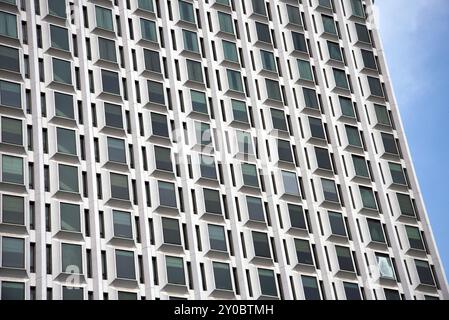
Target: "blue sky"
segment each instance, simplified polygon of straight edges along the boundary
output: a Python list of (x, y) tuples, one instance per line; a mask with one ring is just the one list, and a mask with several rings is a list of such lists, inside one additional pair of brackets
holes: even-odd
[(446, 201), (449, 197), (449, 123), (449, 104), (448, 100), (449, 82), (449, 0), (375, 0), (379, 11), (378, 21), (393, 84), (408, 142), (434, 234), (447, 275), (449, 277), (449, 207)]

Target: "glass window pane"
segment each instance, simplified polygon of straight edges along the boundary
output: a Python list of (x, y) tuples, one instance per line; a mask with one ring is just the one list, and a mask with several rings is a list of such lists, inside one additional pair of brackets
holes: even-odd
[(244, 163), (241, 165), (243, 180), (245, 186), (255, 187), (258, 188), (259, 184), (257, 174), (257, 170), (256, 166), (248, 163)]
[(192, 23), (195, 23), (194, 13), (193, 6), (192, 4), (184, 1), (179, 1), (178, 3), (179, 7), (179, 11), (181, 20)]
[(251, 134), (249, 132), (241, 131), (236, 131), (237, 139), (238, 151), (243, 154), (250, 154), (250, 155), (254, 154), (254, 153)]
[(157, 42), (157, 38), (156, 23), (150, 20), (145, 19), (141, 18), (140, 20), (141, 30), (141, 35), (143, 39), (154, 42)]
[(297, 59), (297, 63), (300, 77), (300, 79), (309, 81), (313, 81), (313, 76), (311, 66), (310, 67), (310, 62), (305, 60)]
[(57, 148), (58, 152), (65, 154), (73, 155), (77, 155), (76, 139), (76, 135), (74, 130), (66, 129), (58, 127), (57, 130)]
[(330, 59), (338, 61), (343, 61), (342, 53), (341, 52), (340, 45), (337, 43), (329, 41), (327, 41), (327, 43), (329, 54)]
[(252, 2), (252, 4), (253, 12), (261, 15), (266, 16), (265, 0), (251, 0)]
[(382, 85), (380, 81), (380, 79), (368, 76), (367, 78), (371, 94), (378, 97), (384, 97), (384, 95)]
[(240, 92), (244, 92), (243, 84), (240, 72), (229, 69), (227, 69), (227, 76), (229, 89), (235, 91)]
[(345, 71), (338, 69), (333, 68), (333, 72), (335, 81), (335, 85), (339, 88), (345, 89), (349, 89), (349, 87), (347, 77)]
[(100, 28), (110, 31), (114, 31), (113, 20), (112, 15), (112, 11), (106, 8), (95, 6), (96, 14), (96, 19), (97, 27)]
[(64, 50), (66, 51), (70, 51), (70, 49), (68, 37), (68, 31), (66, 28), (62, 28), (54, 25), (50, 25), (51, 46), (53, 48)]
[(350, 249), (348, 247), (336, 246), (335, 247), (335, 248), (340, 269), (341, 270), (345, 271), (354, 272), (354, 267)]
[(307, 229), (302, 206), (292, 204), (288, 204), (288, 208), (290, 221), (291, 227), (301, 229)]
[(108, 148), (108, 157), (109, 161), (120, 163), (126, 163), (125, 141), (123, 139), (119, 139), (110, 137), (107, 138)]
[(347, 235), (344, 219), (342, 214), (338, 212), (328, 211), (329, 223), (330, 223), (331, 231), (333, 235), (343, 236), (346, 237)]
[(402, 216), (403, 215), (409, 216), (411, 217), (415, 217), (415, 212), (413, 204), (411, 199), (409, 195), (404, 194), (396, 193), (397, 199)]
[(79, 193), (78, 174), (78, 168), (76, 167), (65, 165), (59, 164), (59, 190), (63, 191)]
[(188, 76), (189, 81), (195, 81), (193, 82), (203, 83), (203, 80), (202, 67), (201, 63), (196, 61), (190, 60), (186, 60)]
[(61, 60), (59, 59), (53, 58), (53, 80), (57, 82), (70, 85), (72, 84), (71, 63), (68, 61)]
[(394, 183), (402, 185), (407, 185), (407, 181), (406, 181), (404, 173), (401, 165), (396, 163), (394, 163), (388, 162), (391, 175), (393, 182)]
[(274, 53), (263, 50), (260, 50), (260, 54), (263, 68), (265, 70), (276, 72), (277, 71), (276, 66), (275, 59), (273, 54)]
[(309, 242), (306, 240), (295, 239), (294, 241), (296, 250), (297, 260), (299, 264), (314, 265), (314, 264), (311, 251)]
[(2, 117), (1, 120), (1, 141), (4, 143), (12, 144), (17, 145), (23, 145), (22, 121), (11, 118)]
[(295, 32), (292, 32), (292, 39), (294, 47), (295, 50), (300, 51), (305, 53), (309, 52), (307, 50), (307, 46), (305, 38), (303, 34)]
[(326, 139), (325, 133), (323, 127), (321, 119), (317, 118), (309, 117), (309, 121), (310, 129), (312, 137), (320, 139)]
[(66, 19), (66, 0), (48, 0), (48, 4), (49, 14), (55, 16)]
[(349, 145), (361, 148), (362, 146), (362, 144), (359, 132), (357, 128), (357, 127), (350, 126), (346, 125), (345, 127), (348, 141)]
[(281, 110), (274, 109), (270, 109), (271, 116), (273, 127), (273, 128), (279, 130), (286, 131), (288, 130), (284, 112)]
[(272, 258), (271, 257), (271, 252), (268, 237), (266, 233), (260, 232), (252, 231), (252, 235), (254, 248), (254, 253), (256, 257)]
[(225, 236), (225, 231), (223, 226), (209, 224), (208, 226), (209, 240), (210, 244), (210, 248), (213, 250), (223, 251), (227, 251), (227, 246)]
[(121, 211), (117, 210), (113, 210), (112, 213), (113, 217), (113, 221), (114, 235), (116, 237), (131, 239), (133, 238), (132, 224), (131, 219), (131, 214), (128, 212)]
[(372, 209), (377, 210), (377, 206), (376, 202), (375, 197), (371, 188), (359, 186), (360, 196), (361, 196), (363, 208)]
[(181, 285), (185, 285), (185, 278), (183, 260), (182, 258), (166, 256), (165, 258), (166, 260), (167, 278), (167, 282), (170, 284)]
[(108, 103), (104, 103), (105, 115), (105, 119), (106, 125), (111, 127), (118, 128), (123, 128), (123, 119), (121, 106)]
[(110, 173), (111, 193), (111, 197), (116, 199), (129, 200), (128, 178), (126, 175), (117, 174), (113, 173)]
[(285, 171), (281, 171), (284, 189), (285, 193), (296, 196), (300, 196), (298, 182), (296, 173), (292, 172)]
[(409, 243), (411, 248), (419, 250), (425, 250), (425, 249), (419, 228), (410, 226), (405, 226), (405, 228)]
[(116, 274), (117, 278), (124, 279), (129, 279), (133, 280), (136, 279), (135, 267), (134, 256), (134, 252), (130, 251), (119, 250), (115, 250), (116, 264)]
[(221, 12), (217, 12), (219, 24), (220, 31), (231, 34), (234, 34), (233, 24), (231, 15)]
[(75, 232), (81, 232), (80, 210), (80, 206), (75, 204), (65, 203), (60, 202), (60, 218), (61, 230)]
[(2, 267), (7, 268), (12, 268), (25, 269), (25, 259), (24, 248), (25, 242), (23, 239), (6, 237), (2, 237)]
[(25, 284), (16, 282), (2, 281), (1, 284), (1, 300), (25, 300)]
[(197, 37), (196, 33), (186, 30), (182, 30), (183, 36), (184, 49), (185, 49), (189, 51), (199, 53), (199, 49)]
[(386, 107), (381, 105), (375, 104), (374, 106), (377, 120), (379, 124), (385, 125), (387, 126), (391, 126), (391, 123), (388, 111)]
[(65, 287), (64, 285), (63, 290), (63, 295), (62, 299), (65, 300), (83, 300), (84, 293), (83, 288), (75, 287)]
[(0, 105), (4, 106), (17, 108), (21, 108), (21, 88), (20, 84), (15, 83), (7, 81), (4, 81), (0, 80)]
[(261, 294), (266, 296), (277, 297), (278, 293), (277, 292), (277, 287), (275, 278), (274, 273), (272, 270), (258, 268), (258, 273), (260, 286)]
[(355, 25), (358, 38), (359, 41), (367, 43), (371, 43), (369, 32), (366, 26), (367, 25), (356, 23)]
[(2, 155), (2, 181), (4, 182), (18, 184), (24, 184), (23, 165), (23, 158), (5, 155)]
[(115, 41), (99, 37), (98, 40), (100, 59), (113, 62), (117, 62)]
[(271, 33), (268, 25), (263, 23), (256, 22), (255, 24), (256, 26), (257, 37), (259, 41), (260, 41), (271, 44), (271, 37), (270, 35)]
[(361, 0), (351, 0), (351, 4), (353, 16), (354, 15), (358, 17), (364, 18), (365, 17), (363, 5)]
[(177, 219), (166, 218), (162, 218), (162, 223), (163, 233), (164, 243), (176, 245), (182, 245), (180, 232), (179, 223)]
[(416, 269), (420, 280), (420, 283), (423, 284), (433, 286), (435, 285), (433, 274), (428, 262), (426, 261), (419, 260), (415, 260)]
[(328, 150), (323, 148), (315, 147), (315, 151), (318, 168), (328, 170), (332, 170), (332, 166)]
[(151, 12), (154, 12), (153, 0), (138, 0), (138, 8)]
[(203, 188), (203, 193), (205, 205), (205, 212), (220, 215), (222, 214), (222, 211), (220, 197), (220, 192), (217, 190), (215, 190)]
[(352, 155), (352, 158), (356, 176), (368, 178), (370, 177), (367, 165), (365, 158), (360, 156)]
[(332, 180), (325, 179), (321, 179), (323, 191), (324, 199), (327, 201), (335, 202), (339, 202), (339, 198), (337, 192), (336, 185), (335, 187), (335, 182)]
[(343, 282), (345, 294), (347, 300), (361, 300), (361, 297), (359, 288), (358, 284), (354, 283)]
[(384, 147), (385, 152), (395, 155), (399, 155), (399, 152), (397, 147), (395, 138), (392, 134), (382, 133), (381, 134), (382, 140)]
[(201, 154), (200, 155), (200, 165), (201, 177), (215, 180), (217, 179), (217, 175), (216, 170), (214, 157)]
[(75, 119), (73, 101), (73, 96), (68, 94), (64, 94), (59, 92), (54, 92), (55, 108), (55, 114), (56, 116), (70, 119)]
[(24, 225), (25, 221), (24, 216), (24, 198), (20, 197), (3, 194), (2, 199), (2, 222), (4, 223), (11, 224)]
[(315, 277), (302, 275), (301, 277), (303, 286), (304, 294), (306, 300), (321, 300), (320, 290), (319, 290), (317, 281)]
[(372, 241), (381, 243), (385, 243), (385, 238), (382, 226), (380, 221), (378, 220), (371, 219), (367, 219), (368, 228), (370, 233), (371, 239)]
[(387, 255), (380, 254), (376, 254), (376, 258), (378, 266), (379, 273), (381, 278), (390, 279), (394, 280), (395, 276), (392, 264), (389, 256)]
[(18, 73), (20, 72), (19, 50), (14, 48), (1, 45), (0, 46), (0, 69), (6, 70)]
[(265, 222), (265, 218), (264, 211), (261, 198), (249, 196), (246, 196), (246, 201), (249, 218), (250, 220), (257, 221)]
[(352, 101), (351, 99), (341, 96), (339, 96), (339, 101), (342, 114), (343, 115), (347, 117), (354, 118), (355, 118), (355, 114)]
[(361, 49), (362, 59), (363, 59), (364, 67), (375, 70), (377, 70), (377, 67), (376, 60), (372, 51)]
[(337, 34), (337, 32), (334, 20), (332, 17), (326, 15), (322, 15), (322, 20), (323, 24), (324, 32), (329, 33), (335, 35)]
[(291, 148), (290, 143), (288, 140), (282, 140), (278, 139), (277, 141), (278, 149), (278, 156), (280, 161), (289, 162), (289, 163), (293, 163), (293, 157)]
[(301, 15), (300, 11), (298, 7), (287, 4), (286, 6), (287, 10), (288, 17), (289, 23), (295, 24), (301, 26), (302, 24)]
[(265, 79), (266, 86), (268, 98), (274, 100), (282, 102), (282, 98), (280, 89), (278, 81), (271, 80), (269, 79)]
[(164, 88), (162, 83), (157, 82), (149, 80), (148, 79), (147, 83), (149, 102), (154, 103), (161, 105), (165, 105), (165, 101)]
[(151, 121), (152, 133), (157, 136), (164, 137), (169, 137), (169, 134), (167, 122), (167, 117), (163, 114), (162, 114), (151, 112)]
[(67, 273), (83, 274), (82, 257), (82, 247), (79, 245), (65, 243), (61, 244), (62, 266), (62, 272)]
[(173, 171), (173, 167), (171, 159), (171, 149), (157, 146), (154, 146), (154, 151), (156, 164), (156, 168), (159, 170), (167, 171), (171, 172)]
[(175, 190), (175, 187), (173, 183), (166, 182), (162, 181), (158, 181), (159, 199), (161, 205), (164, 206), (172, 207), (176, 208), (177, 206)]
[(235, 43), (223, 40), (222, 41), (222, 45), (223, 49), (224, 57), (225, 60), (238, 63), (239, 61), (238, 55), (237, 48)]
[(209, 123), (197, 122), (195, 122), (196, 139), (198, 144), (205, 146), (210, 145), (212, 145), (212, 134)]
[(232, 291), (233, 290), (231, 277), (230, 268), (228, 263), (225, 263), (213, 262), (213, 268), (215, 283), (215, 287), (216, 289), (227, 290)]
[(249, 123), (248, 115), (246, 106), (245, 102), (232, 99), (231, 101), (233, 116), (233, 120), (245, 123)]
[(151, 50), (145, 49), (143, 51), (144, 54), (145, 70), (154, 72), (159, 73), (161, 73), (161, 66), (160, 61), (159, 52)]
[(319, 110), (319, 105), (317, 97), (316, 92), (315, 90), (304, 87), (303, 88), (303, 92), (305, 104), (305, 107), (308, 108), (312, 109)]
[(17, 19), (16, 15), (1, 11), (0, 12), (0, 35), (13, 38), (18, 38), (17, 25)]
[(101, 70), (102, 80), (103, 92), (104, 92), (116, 95), (120, 95), (120, 91), (119, 78), (118, 73), (106, 70)]

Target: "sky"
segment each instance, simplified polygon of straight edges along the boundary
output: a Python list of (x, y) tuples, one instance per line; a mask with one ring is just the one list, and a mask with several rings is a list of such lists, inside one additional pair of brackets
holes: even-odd
[(446, 201), (449, 197), (449, 101), (447, 97), (449, 90), (449, 0), (375, 0), (378, 11), (378, 23), (397, 101), (416, 172), (433, 231), (446, 272), (446, 277), (449, 278), (449, 207)]

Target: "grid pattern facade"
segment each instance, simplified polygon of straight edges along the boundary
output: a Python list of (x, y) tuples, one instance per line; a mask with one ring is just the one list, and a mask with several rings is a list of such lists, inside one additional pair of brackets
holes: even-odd
[(122, 0), (0, 0), (0, 253), (0, 298), (4, 299), (448, 299), (447, 284), (416, 179), (388, 75), (382, 47), (374, 21), (372, 0)]

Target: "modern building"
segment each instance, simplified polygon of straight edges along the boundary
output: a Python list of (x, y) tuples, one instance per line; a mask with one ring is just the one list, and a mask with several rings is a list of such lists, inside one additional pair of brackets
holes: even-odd
[(438, 299), (449, 298), (448, 287), (411, 160), (388, 72), (373, 12), (373, 0), (14, 0), (0, 0), (0, 295), (2, 299), (117, 299)]

